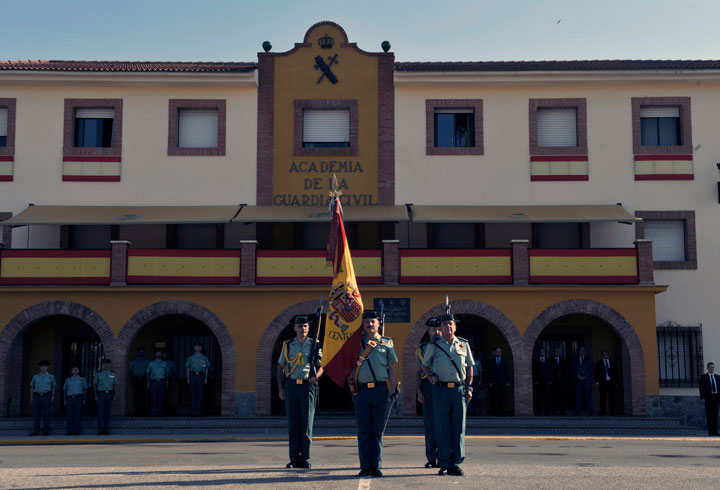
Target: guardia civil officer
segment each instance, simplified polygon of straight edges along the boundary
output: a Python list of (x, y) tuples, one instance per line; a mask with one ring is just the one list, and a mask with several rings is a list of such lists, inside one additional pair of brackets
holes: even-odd
[(432, 393), (435, 413), (436, 433), (440, 469), (438, 475), (446, 474), (460, 476), (464, 474), (459, 466), (465, 459), (465, 431), (466, 405), (472, 396), (472, 385), (474, 360), (468, 341), (454, 335), (456, 330), (456, 318), (451, 314), (444, 314), (438, 318), (442, 335), (432, 344), (428, 346), (422, 365), (423, 370), (433, 384)]
[(166, 362), (163, 358), (163, 354), (161, 350), (156, 350), (154, 360), (148, 364), (146, 371), (147, 379), (147, 388), (150, 392), (151, 406), (151, 416), (160, 416), (163, 412), (163, 405), (165, 394), (169, 380), (169, 370)]
[(38, 363), (40, 372), (34, 375), (30, 383), (31, 398), (33, 406), (34, 422), (34, 429), (30, 436), (38, 436), (41, 428), (41, 418), (43, 435), (49, 435), (49, 418), (51, 407), (55, 397), (56, 381), (54, 376), (48, 372), (49, 362), (45, 360), (42, 360)]
[(289, 432), (289, 453), (290, 461), (285, 467), (290, 468), (311, 468), (310, 453), (312, 439), (313, 423), (318, 391), (318, 381), (324, 370), (320, 367), (322, 354), (318, 345), (315, 356), (311, 363), (312, 348), (316, 340), (308, 337), (310, 325), (307, 315), (296, 315), (293, 321), (295, 337), (284, 342), (277, 366), (278, 395), (280, 399), (285, 401)]
[(97, 435), (110, 435), (109, 427), (112, 405), (115, 394), (115, 387), (118, 381), (115, 373), (110, 370), (111, 361), (106, 358), (102, 360), (102, 370), (96, 373), (94, 379), (93, 384), (95, 396), (95, 400), (97, 403)]
[(422, 409), (425, 437), (426, 468), (437, 467), (438, 463), (437, 444), (435, 432), (434, 408), (432, 394), (432, 385), (422, 370), (422, 365), (428, 346), (433, 343), (440, 334), (439, 326), (437, 318), (432, 317), (426, 322), (428, 338), (428, 341), (420, 343), (416, 351), (416, 363), (418, 367), (418, 381), (417, 396), (418, 402), (422, 404)]
[(389, 384), (393, 391), (397, 385), (395, 365), (398, 361), (391, 338), (378, 335), (380, 315), (376, 311), (367, 310), (363, 313), (362, 334), (362, 346), (356, 367), (348, 380), (354, 395), (354, 406), (358, 429), (358, 447), (361, 470), (358, 476), (382, 476), (380, 469), (382, 462), (382, 435), (389, 403)]
[(204, 386), (207, 384), (210, 364), (208, 357), (202, 353), (202, 344), (197, 342), (193, 345), (194, 353), (188, 357), (185, 364), (186, 374), (186, 379), (190, 389), (191, 407), (191, 415), (196, 416), (200, 416), (202, 412), (203, 396)]
[(131, 361), (128, 368), (128, 372), (130, 376), (133, 396), (133, 411), (135, 415), (145, 415), (147, 412), (147, 394), (146, 371), (151, 359), (145, 358), (145, 348), (141, 346), (136, 349), (137, 357)]
[(80, 435), (81, 423), (82, 408), (86, 401), (86, 391), (88, 387), (87, 382), (83, 377), (79, 375), (79, 366), (73, 365), (71, 369), (71, 376), (66, 379), (63, 386), (64, 396), (64, 403), (66, 407), (67, 421), (67, 435)]

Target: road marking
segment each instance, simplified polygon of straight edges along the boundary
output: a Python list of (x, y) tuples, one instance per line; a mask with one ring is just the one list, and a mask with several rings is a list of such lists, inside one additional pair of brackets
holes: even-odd
[(359, 480), (358, 486), (358, 490), (370, 490), (371, 486), (371, 479), (368, 477), (361, 477)]

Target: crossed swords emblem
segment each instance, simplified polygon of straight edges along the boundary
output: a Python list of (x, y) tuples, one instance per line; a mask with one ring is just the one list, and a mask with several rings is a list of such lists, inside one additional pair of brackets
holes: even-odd
[(319, 55), (315, 57), (315, 62), (314, 69), (323, 71), (321, 75), (317, 82), (319, 84), (325, 76), (332, 84), (336, 84), (338, 80), (335, 74), (331, 71), (330, 67), (334, 64), (339, 63), (337, 60), (338, 54), (333, 55), (335, 56), (328, 56), (328, 62), (326, 63), (323, 58), (323, 57)]

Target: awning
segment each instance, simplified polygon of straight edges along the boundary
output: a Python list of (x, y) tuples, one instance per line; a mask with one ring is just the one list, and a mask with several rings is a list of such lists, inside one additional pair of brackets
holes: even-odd
[(500, 222), (504, 223), (517, 222), (521, 223), (584, 222), (613, 222), (632, 223), (640, 220), (626, 210), (621, 205), (611, 204), (609, 205), (537, 205), (515, 206), (487, 206), (411, 205), (411, 213), (413, 222), (428, 223), (479, 223)]
[[(331, 215), (327, 207), (283, 206), (243, 206), (242, 211), (231, 221), (236, 222), (315, 222), (330, 221)], [(349, 222), (356, 221), (376, 221), (405, 222), (409, 220), (406, 206), (381, 206), (343, 206), (343, 220)]]
[(217, 206), (72, 206), (32, 205), (7, 221), (2, 222), (3, 225), (21, 226), (26, 225), (97, 225), (138, 224), (181, 224), (204, 223), (229, 223), (239, 210), (241, 205)]

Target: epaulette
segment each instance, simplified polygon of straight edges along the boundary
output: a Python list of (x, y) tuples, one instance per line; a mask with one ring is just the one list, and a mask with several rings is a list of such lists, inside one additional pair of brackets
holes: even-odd
[(468, 343), (469, 345), (469, 341), (467, 339), (457, 336), (455, 337), (462, 342)]
[(380, 340), (380, 344), (383, 345), (387, 345), (388, 343), (392, 343), (392, 339), (389, 337), (382, 336)]

